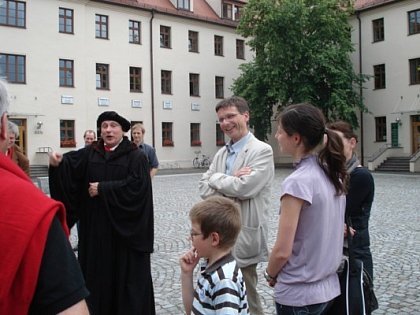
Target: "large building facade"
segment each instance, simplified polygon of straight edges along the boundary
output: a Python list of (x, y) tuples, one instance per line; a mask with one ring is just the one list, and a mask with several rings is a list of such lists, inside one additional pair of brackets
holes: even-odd
[[(155, 146), (162, 168), (190, 167), (197, 151), (212, 156), (226, 141), (219, 127), (214, 109), (218, 101), (232, 94), (230, 87), (240, 73), (239, 66), (254, 58), (244, 39), (236, 33), (236, 27), (246, 1), (227, 0), (40, 0), (0, 0), (0, 76), (6, 77), (10, 83), (11, 100), (10, 119), (20, 126), (19, 144), (33, 164), (47, 164), (47, 152), (54, 149), (63, 152), (83, 147), (83, 134), (86, 129), (96, 129), (96, 117), (105, 110), (115, 110), (133, 122), (143, 122), (146, 129), (145, 141)], [(360, 92), (369, 111), (360, 115), (360, 150), (365, 164), (373, 157), (391, 147), (397, 155), (411, 156), (419, 150), (420, 136), (420, 5), (418, 0), (359, 0), (355, 2), (356, 13), (350, 20), (355, 51), (352, 56), (355, 72), (372, 76)], [(289, 158), (282, 157), (275, 148), (275, 160), (279, 163), (289, 162)], [(271, 136), (269, 141), (276, 148), (275, 140)]]
[(388, 156), (413, 156), (420, 148), (420, 2), (416, 0), (358, 0), (355, 5), (356, 13), (350, 22), (353, 28), (352, 40), (355, 45), (355, 51), (352, 57), (356, 72), (369, 75), (370, 79), (361, 91), (364, 102), (370, 112), (361, 115), (361, 149), (366, 164), (381, 155)]
[(237, 21), (244, 3), (240, 1), (206, 1), (202, 0), (178, 1), (161, 0), (145, 1), (119, 0), (100, 1), (52, 0), (22, 1), (2, 0), (0, 6), (0, 75), (5, 76), (10, 83), (11, 104), (10, 119), (20, 125), (19, 145), (23, 147), (32, 164), (47, 164), (47, 151), (56, 150), (64, 152), (83, 146), (83, 134), (86, 129), (96, 130), (96, 118), (103, 111), (114, 110), (133, 122), (143, 122), (146, 128), (145, 141), (155, 146), (162, 167), (190, 167), (196, 151), (211, 155), (225, 142), (218, 126), (214, 109), (217, 102), (231, 94), (230, 87), (239, 73), (239, 65), (250, 60), (252, 56), (243, 39), (236, 32)]

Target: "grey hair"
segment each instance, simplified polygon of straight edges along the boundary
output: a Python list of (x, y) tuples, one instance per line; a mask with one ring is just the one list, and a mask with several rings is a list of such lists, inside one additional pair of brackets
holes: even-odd
[(19, 134), (19, 130), (18, 126), (14, 123), (10, 121), (8, 121), (8, 133), (14, 132), (12, 133), (14, 133), (16, 138), (18, 138)]
[[(8, 111), (9, 103), (9, 98), (6, 81), (4, 79), (0, 78), (0, 118), (4, 116), (2, 115)], [(1, 125), (1, 120), (0, 122), (0, 127)]]

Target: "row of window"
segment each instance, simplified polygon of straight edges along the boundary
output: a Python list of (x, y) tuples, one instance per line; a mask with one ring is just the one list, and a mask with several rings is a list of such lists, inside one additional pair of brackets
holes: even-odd
[[(420, 33), (420, 9), (415, 10), (407, 12), (408, 24), (408, 34), (411, 35)], [(384, 18), (380, 18), (372, 21), (373, 33), (373, 42), (377, 42), (386, 40), (385, 39), (385, 31)]]
[[(25, 56), (0, 53), (0, 76), (7, 78), (9, 82), (16, 83), (26, 83), (26, 60)], [(59, 85), (62, 87), (74, 87), (74, 60), (59, 59)], [(96, 63), (96, 88), (108, 90), (110, 86), (109, 64)], [(129, 67), (129, 86), (130, 92), (142, 92), (142, 68), (138, 67)], [(386, 77), (385, 64), (373, 65), (374, 77), (374, 89), (386, 89)], [(420, 58), (409, 59), (410, 85), (420, 84)], [(166, 70), (161, 70), (161, 94), (172, 94), (172, 71)], [(194, 73), (189, 73), (189, 92), (190, 96), (200, 96), (200, 74)], [(224, 98), (224, 77), (220, 76), (215, 76), (215, 98)]]
[[(160, 27), (160, 48), (166, 48), (171, 49), (171, 27), (162, 25)], [(188, 32), (188, 51), (190, 52), (199, 53), (199, 32), (190, 30)], [(214, 55), (219, 56), (224, 56), (224, 36), (214, 35)], [(245, 59), (245, 41), (240, 39), (236, 39), (236, 59)]]
[[(25, 56), (19, 55), (4, 54), (0, 53), (0, 77), (6, 77), (10, 83), (26, 83), (26, 60)], [(59, 59), (59, 86), (64, 87), (74, 87), (74, 60)], [(105, 90), (110, 90), (110, 68), (109, 64), (96, 63), (96, 89)], [(142, 68), (138, 67), (129, 67), (129, 88), (130, 92), (142, 92)], [(172, 94), (172, 71), (165, 70), (161, 70), (161, 94)], [(200, 97), (200, 74), (194, 73), (189, 73), (189, 96)], [(215, 98), (224, 98), (224, 77), (220, 76), (215, 76), (214, 87), (215, 85)]]
[[(76, 147), (75, 130), (75, 120), (60, 120), (60, 147), (65, 148), (67, 147), (72, 148)], [(162, 142), (162, 146), (167, 147), (174, 147), (173, 130), (173, 122), (162, 122), (162, 134), (161, 138)], [(190, 123), (190, 146), (194, 147), (197, 146), (201, 146), (202, 144), (200, 133), (201, 126), (200, 123)], [(220, 127), (220, 124), (216, 124), (216, 128), (215, 132), (216, 138), (216, 146), (221, 146), (225, 145), (225, 137)], [(135, 122), (132, 122), (132, 126)]]
[[(378, 64), (380, 65), (375, 65), (373, 66), (374, 74), (374, 88), (377, 89), (385, 89), (386, 87), (386, 77), (385, 64)], [(420, 84), (420, 58), (415, 58), (417, 59), (410, 59), (409, 61), (410, 85), (419, 84)]]
[[(4, 25), (22, 27), (26, 27), (26, 6), (25, 2), (6, 0), (0, 2), (0, 25)], [(59, 7), (59, 33), (74, 34), (74, 12), (72, 9)], [(109, 17), (105, 15), (95, 14), (95, 37), (101, 39), (109, 39)], [(128, 35), (129, 43), (137, 44), (141, 44), (141, 21), (128, 20)], [(171, 48), (171, 27), (162, 25), (160, 27), (160, 47), (165, 48)], [(188, 51), (198, 53), (199, 51), (199, 32), (189, 30), (188, 35)], [(214, 35), (214, 54), (217, 56), (224, 56), (223, 36)], [(245, 59), (245, 44), (244, 40), (236, 39), (236, 59)], [(228, 2), (226, 12), (230, 12), (232, 4)]]

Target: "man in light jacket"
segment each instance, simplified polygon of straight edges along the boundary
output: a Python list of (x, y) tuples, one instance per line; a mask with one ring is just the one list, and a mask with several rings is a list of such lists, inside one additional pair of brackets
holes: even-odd
[(271, 188), (274, 176), (274, 167), (273, 152), (271, 146), (257, 139), (249, 130), (248, 125), (250, 115), (247, 101), (240, 97), (234, 96), (223, 100), (217, 104), (216, 111), (221, 129), (231, 140), (217, 152), (208, 170), (202, 177), (199, 183), (200, 196), (204, 199), (212, 195), (221, 195), (234, 199), (239, 205), (241, 210), (242, 228), (233, 251), (233, 255), (241, 268), (245, 281), (249, 305), (251, 314), (256, 315), (264, 314), (259, 296), (256, 290), (258, 280), (256, 269), (258, 263), (267, 260), (268, 256), (267, 236), (268, 228), (267, 224), (270, 205)]

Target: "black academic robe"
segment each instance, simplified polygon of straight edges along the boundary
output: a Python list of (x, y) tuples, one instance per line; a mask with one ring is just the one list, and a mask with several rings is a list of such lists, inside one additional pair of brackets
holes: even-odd
[[(154, 233), (152, 188), (147, 158), (137, 147), (125, 137), (114, 152), (105, 152), (103, 140), (82, 149), (64, 154), (63, 159), (58, 168), (50, 167), (50, 191), (53, 198), (63, 202), (68, 212), (68, 220), (70, 227), (79, 219), (79, 261), (86, 281), (86, 285), (91, 293), (88, 302), (92, 314), (105, 315), (155, 314), (153, 290), (150, 263), (150, 254), (153, 250)], [(89, 182), (99, 182), (99, 195), (91, 198), (88, 193)]]

